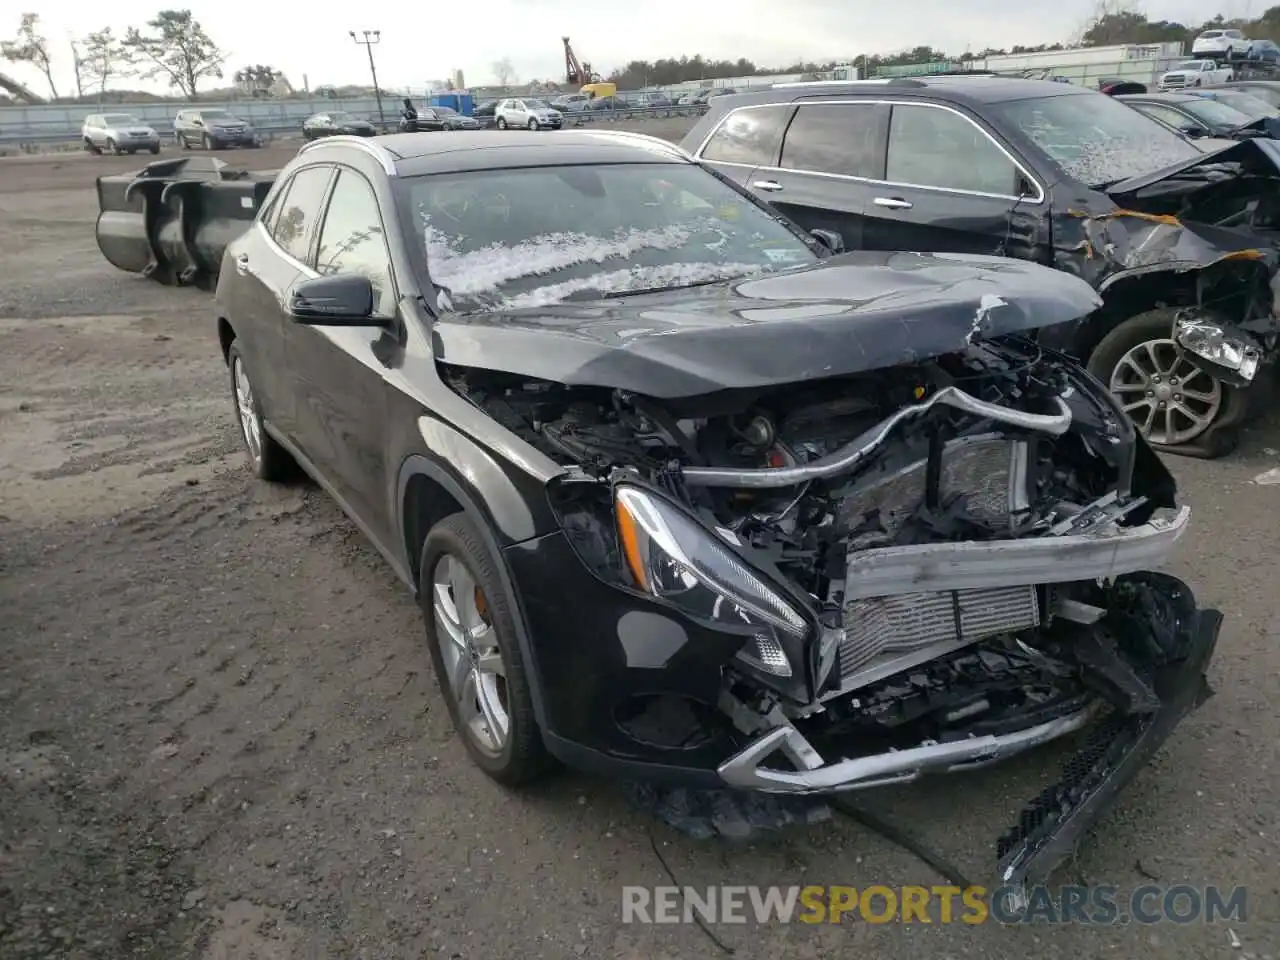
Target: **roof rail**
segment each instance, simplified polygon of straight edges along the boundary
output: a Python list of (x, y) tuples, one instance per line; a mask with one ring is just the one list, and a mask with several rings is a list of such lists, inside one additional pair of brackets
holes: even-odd
[(308, 151), (325, 145), (342, 144), (353, 146), (367, 153), (378, 161), (388, 176), (396, 176), (395, 158), (390, 152), (381, 146), (372, 142), (367, 138), (350, 135), (336, 135), (311, 141), (303, 145), (298, 152), (300, 156)]
[(890, 85), (910, 87), (921, 87), (926, 85), (914, 78), (902, 77), (885, 77), (883, 78), (870, 78), (858, 80), (836, 80), (796, 81), (776, 83), (771, 85), (771, 89), (799, 88), (830, 86), (846, 86), (862, 84), (884, 86)]

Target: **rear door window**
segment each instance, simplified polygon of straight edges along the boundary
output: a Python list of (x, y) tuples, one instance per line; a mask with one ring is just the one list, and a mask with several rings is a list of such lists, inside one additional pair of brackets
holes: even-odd
[(884, 138), (888, 109), (873, 103), (857, 104), (809, 104), (799, 106), (785, 134), (779, 166), (790, 170), (839, 175), (878, 180), (884, 177)]
[(295, 175), (278, 204), (280, 211), (271, 228), (272, 238), (281, 249), (294, 259), (309, 266), (311, 245), (333, 170), (330, 165), (304, 168)]
[(897, 104), (892, 109), (887, 156), (886, 181), (898, 184), (1016, 197), (1018, 174), (1016, 166), (987, 133), (967, 118), (950, 110), (934, 106)]
[(727, 116), (701, 151), (701, 158), (709, 161), (754, 166), (773, 166), (777, 164), (782, 135), (793, 109), (792, 104), (779, 104), (735, 110)]

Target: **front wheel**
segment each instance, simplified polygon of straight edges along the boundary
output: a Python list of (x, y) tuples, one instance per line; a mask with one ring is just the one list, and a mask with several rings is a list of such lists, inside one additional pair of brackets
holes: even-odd
[(217, 147), (216, 143), (207, 133), (202, 136), (202, 148), (207, 151), (214, 151)]
[(261, 406), (254, 391), (239, 346), (233, 342), (228, 352), (228, 361), (235, 414), (253, 474), (259, 479), (272, 483), (292, 478), (294, 470), (294, 463), (289, 453), (266, 431)]
[(528, 123), (528, 129), (531, 131), (539, 131), (539, 124), (537, 120), (531, 118)]
[(102, 150), (95, 145), (87, 136), (84, 140), (84, 146), (87, 151), (94, 155), (101, 155)]
[(1088, 360), (1088, 370), (1109, 388), (1143, 435), (1153, 446), (1171, 450), (1207, 440), (1213, 428), (1236, 420), (1243, 393), (1224, 384), (1192, 364), (1171, 336), (1178, 309), (1160, 308), (1134, 316), (1115, 327), (1097, 345)]
[(112, 138), (107, 138), (105, 146), (107, 152), (113, 155), (119, 154), (121, 152), (116, 143)]
[(502, 130), (507, 130), (507, 123), (504, 117), (498, 117), (496, 123), (497, 129)]
[(153, 155), (158, 155), (160, 152), (160, 146), (159, 143), (149, 146), (149, 152)]
[(496, 781), (511, 786), (527, 783), (552, 766), (537, 725), (529, 683), (517, 638), (514, 603), (505, 590), (495, 561), (475, 524), (463, 513), (451, 515), (432, 528), (422, 547), (420, 568), (420, 599), (424, 612), (427, 638), (437, 680), (455, 726), (473, 762)]

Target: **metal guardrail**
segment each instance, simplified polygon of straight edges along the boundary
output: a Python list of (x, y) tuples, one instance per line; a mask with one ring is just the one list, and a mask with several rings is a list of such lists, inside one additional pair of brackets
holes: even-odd
[[(114, 105), (99, 109), (85, 106), (46, 108), (0, 108), (0, 147), (26, 147), (75, 144), (79, 140), (83, 117), (93, 112), (133, 113), (144, 123), (157, 129), (163, 141), (172, 142), (172, 117), (183, 105), (162, 103), (142, 105)], [(339, 110), (380, 125), (372, 97), (358, 101), (248, 101), (243, 104), (206, 104), (228, 109), (247, 120), (264, 139), (300, 136), (303, 119), (317, 112)], [(621, 106), (592, 110), (562, 110), (565, 127), (652, 118), (695, 117), (706, 112), (706, 105), (669, 105), (657, 106)], [(388, 111), (385, 115), (387, 132), (395, 132), (399, 114)], [(493, 119), (478, 118), (489, 127)]]

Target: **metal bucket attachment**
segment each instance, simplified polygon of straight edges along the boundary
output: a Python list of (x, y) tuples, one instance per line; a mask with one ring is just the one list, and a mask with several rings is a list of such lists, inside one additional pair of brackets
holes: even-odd
[(193, 157), (154, 161), (137, 173), (97, 177), (97, 188), (100, 211), (96, 227), (97, 245), (107, 260), (121, 270), (144, 275), (166, 285), (190, 285), (209, 290), (214, 289), (227, 245), (251, 225), (276, 178), (277, 171), (255, 172), (229, 169), (223, 161), (210, 157)]

